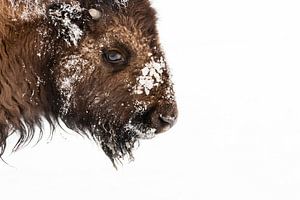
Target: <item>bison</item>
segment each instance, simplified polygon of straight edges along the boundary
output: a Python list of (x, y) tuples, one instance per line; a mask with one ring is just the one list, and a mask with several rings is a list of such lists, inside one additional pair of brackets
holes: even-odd
[(0, 157), (4, 154), (7, 138), (12, 134), (18, 134), (19, 138), (14, 149), (15, 150), (31, 141), (37, 129), (43, 134), (42, 120), (48, 121), (52, 128), (52, 135), (55, 126), (61, 121), (71, 129), (92, 139), (101, 146), (105, 153), (114, 163), (127, 156), (133, 159), (132, 150), (139, 139), (154, 137), (156, 134), (164, 132), (173, 126), (177, 118), (177, 109), (173, 87), (170, 77), (170, 71), (167, 65), (164, 54), (160, 46), (156, 24), (156, 14), (148, 0), (0, 0), (0, 7)]

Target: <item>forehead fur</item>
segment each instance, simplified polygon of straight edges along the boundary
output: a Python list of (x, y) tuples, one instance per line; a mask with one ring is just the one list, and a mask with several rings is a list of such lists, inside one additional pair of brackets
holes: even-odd
[(154, 9), (150, 5), (149, 0), (128, 0), (126, 4), (122, 4), (120, 5), (115, 3), (114, 4), (115, 0), (103, 0), (99, 1), (85, 1), (82, 3), (84, 7), (88, 9), (93, 8), (98, 9), (102, 14), (102, 18), (98, 22), (95, 28), (98, 31), (107, 31), (107, 27), (111, 26), (115, 27), (122, 26), (126, 27), (129, 31), (134, 32), (137, 30), (141, 31), (143, 37), (157, 37), (157, 32), (155, 24), (156, 22), (156, 14)]

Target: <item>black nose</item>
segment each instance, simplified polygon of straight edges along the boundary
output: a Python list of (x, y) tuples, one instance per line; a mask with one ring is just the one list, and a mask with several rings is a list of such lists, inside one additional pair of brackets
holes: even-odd
[(162, 114), (158, 117), (160, 117), (161, 123), (166, 127), (162, 128), (166, 130), (166, 131), (170, 129), (176, 122), (176, 120), (177, 118), (173, 116), (172, 117), (170, 116), (163, 116)]
[(156, 133), (162, 133), (167, 131), (174, 126), (177, 120), (178, 113), (177, 106), (175, 103), (159, 103), (161, 104), (153, 108), (151, 112), (147, 115), (148, 120), (147, 121), (151, 124), (149, 124), (151, 128), (155, 128), (156, 129)]

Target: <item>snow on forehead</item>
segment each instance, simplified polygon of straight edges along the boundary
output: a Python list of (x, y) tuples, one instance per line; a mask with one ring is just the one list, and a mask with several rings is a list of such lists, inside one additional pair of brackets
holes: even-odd
[[(13, 11), (18, 12), (19, 9), (20, 11), (20, 18), (25, 21), (28, 21), (35, 17), (42, 16), (44, 16), (46, 13), (46, 5), (40, 0), (25, 0), (21, 1), (9, 0), (11, 6), (13, 10)], [(15, 14), (17, 14), (16, 12)]]
[[(77, 46), (79, 41), (81, 38), (83, 34), (83, 32), (76, 23), (73, 22), (74, 19), (79, 19), (82, 17), (81, 13), (84, 9), (79, 6), (81, 5), (77, 2), (69, 4), (62, 3), (60, 10), (49, 10), (49, 14), (51, 19), (56, 27), (58, 22), (63, 26), (59, 28), (58, 32), (59, 36), (68, 33), (68, 38), (64, 38), (65, 42), (70, 46), (74, 45)], [(69, 13), (67, 14), (69, 15), (64, 14), (63, 12)]]
[[(12, 8), (15, 12), (19, 12), (20, 10), (20, 18), (25, 21), (29, 21), (37, 17), (44, 16), (46, 15), (46, 9), (47, 5), (46, 5), (45, 1), (41, 0), (24, 0), (20, 1), (12, 0), (8, 0)], [(114, 3), (120, 6), (122, 6), (126, 7), (129, 1), (130, 0), (114, 0)], [(58, 0), (50, 0), (49, 3), (65, 3)], [(79, 2), (75, 1), (71, 1), (71, 4), (75, 5), (78, 4), (79, 6)]]
[(114, 0), (115, 3), (119, 5), (126, 6), (127, 6), (127, 4), (129, 0)]
[[(50, 9), (49, 12), (50, 18), (54, 23), (56, 27), (58, 22), (62, 25), (58, 31), (58, 36), (68, 34), (68, 37), (64, 37), (65, 42), (70, 46), (75, 45), (76, 47), (83, 34), (83, 32), (76, 23), (73, 23), (74, 19), (81, 19), (81, 12), (85, 9), (80, 7), (80, 3), (76, 1), (69, 3), (61, 3), (61, 7), (60, 10), (56, 10)], [(19, 14), (20, 20), (29, 21), (36, 19), (34, 18), (42, 17), (46, 15), (46, 8), (47, 6), (45, 2), (41, 0), (26, 0), (20, 1), (10, 0), (11, 7), (15, 14), (14, 18)], [(61, 2), (58, 0), (51, 0), (51, 2)], [(17, 21), (17, 18), (12, 19)]]

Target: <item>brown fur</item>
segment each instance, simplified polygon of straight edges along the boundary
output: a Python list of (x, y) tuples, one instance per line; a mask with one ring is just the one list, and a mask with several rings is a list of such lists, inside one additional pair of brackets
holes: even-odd
[[(14, 132), (19, 134), (20, 138), (15, 149), (31, 140), (37, 127), (42, 130), (41, 122), (44, 117), (53, 127), (60, 117), (67, 126), (81, 133), (92, 136), (94, 140), (100, 143), (105, 152), (112, 160), (119, 159), (130, 153), (137, 138), (136, 133), (123, 128), (130, 121), (141, 121), (141, 113), (150, 112), (155, 108), (160, 109), (160, 112), (169, 113), (175, 118), (177, 114), (176, 105), (173, 97), (165, 98), (168, 92), (173, 96), (172, 84), (169, 79), (168, 71), (164, 71), (163, 76), (164, 84), (151, 90), (151, 95), (140, 95), (132, 94), (130, 90), (136, 82), (142, 67), (149, 62), (149, 53), (156, 59), (164, 56), (159, 45), (155, 23), (156, 21), (155, 13), (147, 0), (129, 0), (127, 7), (119, 5), (110, 0), (98, 1), (82, 1), (80, 5), (84, 9), (76, 16), (70, 19), (84, 32), (77, 45), (70, 45), (72, 41), (65, 33), (56, 18), (51, 18), (51, 9), (56, 9), (60, 6), (51, 4), (46, 0), (39, 0), (40, 4), (46, 6), (46, 14), (36, 15), (33, 11), (25, 20), (21, 13), (26, 9), (26, 5), (17, 0), (14, 3), (19, 6), (12, 7), (8, 0), (0, 0), (0, 6), (0, 157), (5, 149), (7, 137)], [(120, 50), (125, 46), (130, 56), (130, 62), (125, 69), (113, 71), (111, 66), (103, 62), (99, 54), (105, 49), (120, 45)], [(87, 12), (91, 8), (95, 8), (101, 11), (101, 19), (96, 21), (91, 19)], [(62, 85), (66, 78), (71, 81), (72, 88), (66, 88)], [(136, 102), (143, 102), (143, 108), (137, 108)], [(72, 4), (78, 1), (65, 1)], [(81, 77), (73, 79), (75, 75)], [(158, 105), (167, 105), (158, 108)]]

